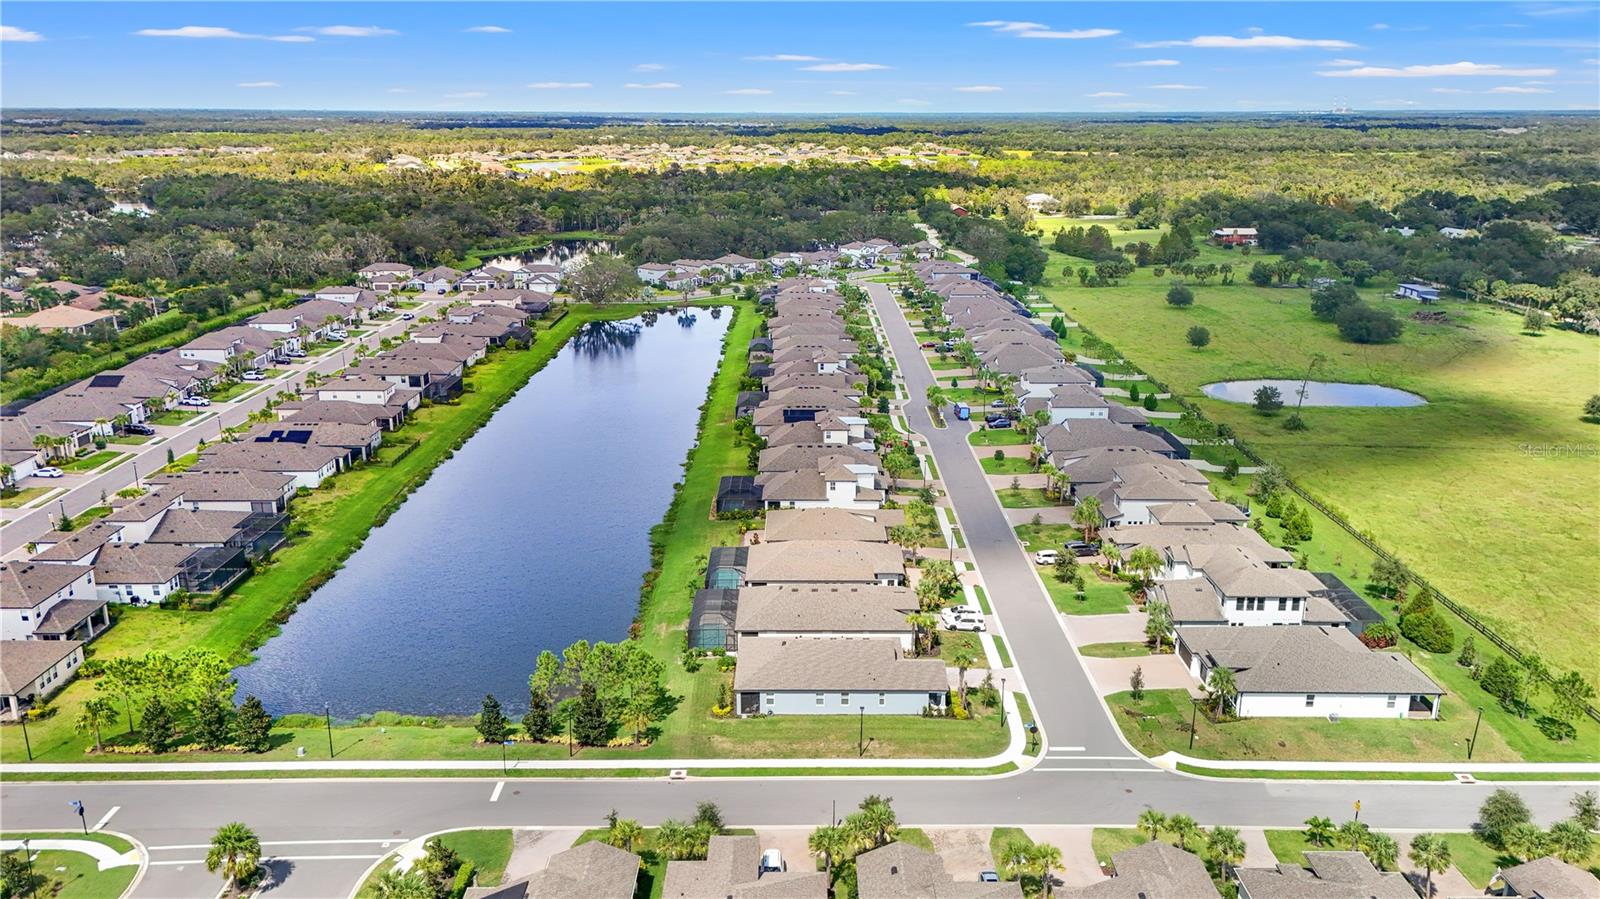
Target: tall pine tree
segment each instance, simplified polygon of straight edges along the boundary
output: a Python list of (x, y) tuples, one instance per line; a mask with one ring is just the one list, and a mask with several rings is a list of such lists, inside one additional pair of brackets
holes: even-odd
[(237, 742), (247, 751), (255, 753), (266, 752), (270, 747), (270, 735), (273, 719), (266, 711), (260, 700), (255, 695), (248, 695), (238, 710), (235, 723)]
[(509, 728), (507, 719), (498, 700), (491, 694), (487, 694), (484, 699), (476, 727), (483, 741), (487, 743), (502, 743), (507, 737)]

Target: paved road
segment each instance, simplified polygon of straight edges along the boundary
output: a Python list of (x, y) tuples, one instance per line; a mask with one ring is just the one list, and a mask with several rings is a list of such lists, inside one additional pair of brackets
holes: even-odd
[[(716, 801), (734, 826), (820, 824), (871, 792), (891, 796), (902, 820), (913, 825), (1129, 825), (1145, 807), (1190, 814), (1203, 824), (1295, 827), (1314, 814), (1342, 820), (1361, 799), (1363, 820), (1380, 829), (1466, 829), (1492, 786), (1443, 783), (1380, 784), (1265, 781), (1209, 781), (1163, 771), (1133, 757), (1108, 721), (1027, 559), (1018, 548), (960, 428), (934, 430), (914, 401), (910, 422), (926, 434), (1047, 736), (1047, 745), (1059, 748), (1033, 770), (998, 778), (788, 778), (653, 780), (518, 778), (500, 785), (498, 778), (195, 781), (90, 783), (4, 783), (0, 795), (6, 829), (44, 830), (77, 826), (69, 800), (86, 802), (90, 822), (117, 807), (106, 828), (134, 835), (150, 849), (152, 863), (135, 897), (215, 897), (220, 881), (203, 870), (204, 845), (219, 824), (240, 819), (258, 831), (279, 884), (265, 896), (343, 899), (371, 863), (404, 840), (443, 829), (471, 826), (596, 826), (611, 808), (649, 825), (668, 817), (686, 818), (699, 800)], [(920, 397), (931, 377), (885, 287), (869, 285), (913, 398)], [(1574, 785), (1542, 783), (1517, 786), (1541, 823), (1565, 816)]]
[[(0, 530), (0, 559), (24, 558), (26, 544), (52, 529), (63, 508), (73, 516), (101, 503), (101, 499), (135, 483), (135, 469), (141, 479), (165, 465), (169, 448), (176, 457), (193, 451), (202, 438), (215, 443), (223, 429), (242, 424), (281, 390), (299, 391), (307, 374), (313, 371), (326, 375), (343, 368), (355, 360), (355, 346), (365, 344), (375, 348), (384, 337), (398, 338), (412, 323), (396, 319), (370, 327), (363, 336), (347, 340), (340, 349), (287, 366), (284, 374), (261, 383), (265, 388), (237, 402), (218, 402), (203, 410), (203, 415), (177, 426), (156, 426), (157, 434), (149, 443), (133, 445), (111, 444), (111, 448), (134, 454), (98, 474), (70, 475), (58, 480), (26, 478), (22, 486), (68, 487), (68, 491), (40, 507), (28, 510), (6, 509), (0, 515), (8, 521)], [(434, 299), (408, 311), (418, 317), (436, 313), (441, 301)]]
[(1029, 690), (1031, 703), (1050, 750), (1042, 767), (1050, 769), (1143, 767), (1147, 764), (1124, 744), (1070, 643), (1052, 603), (1034, 571), (1034, 565), (1017, 543), (1011, 526), (967, 440), (972, 425), (952, 420), (945, 429), (934, 428), (922, 398), (935, 379), (911, 330), (886, 284), (865, 283), (905, 382), (909, 398), (904, 412), (912, 428), (926, 437), (965, 538), (984, 581), (993, 608), (1002, 623), (1006, 642)]

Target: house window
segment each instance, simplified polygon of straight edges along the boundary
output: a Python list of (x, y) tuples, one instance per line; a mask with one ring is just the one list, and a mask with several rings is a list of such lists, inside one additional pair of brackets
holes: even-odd
[(1297, 598), (1292, 600), (1292, 604), (1291, 607), (1293, 611), (1301, 611), (1301, 600)]
[(1386, 707), (1389, 709), (1395, 709), (1397, 702), (1397, 695), (1388, 695), (1386, 701)]
[(1315, 694), (1306, 694), (1305, 699), (1305, 707), (1309, 708), (1314, 706), (1315, 700)]
[(1282, 612), (1287, 610), (1288, 600), (1284, 598), (1280, 598), (1278, 601), (1278, 611)]
[(765, 694), (764, 701), (766, 705), (771, 706), (775, 704), (775, 694), (769, 692)]
[(1243, 611), (1245, 608), (1245, 601), (1242, 599), (1235, 599), (1235, 611)]
[(878, 695), (878, 706), (886, 706), (886, 693), (880, 692)]
[(849, 692), (840, 692), (840, 704), (846, 706), (850, 703), (850, 696)]
[(825, 694), (820, 692), (815, 694), (815, 704), (818, 706), (823, 706), (825, 701)]

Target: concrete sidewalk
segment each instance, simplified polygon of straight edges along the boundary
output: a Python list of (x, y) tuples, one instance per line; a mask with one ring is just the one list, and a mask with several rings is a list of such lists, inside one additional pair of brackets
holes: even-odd
[[(26, 844), (30, 852), (49, 851), (64, 851), (80, 853), (91, 857), (96, 861), (99, 871), (122, 866), (137, 865), (141, 864), (141, 855), (136, 848), (125, 853), (119, 853), (106, 844), (92, 840), (74, 839), (29, 839)], [(23, 849), (23, 840), (0, 840), (0, 852), (8, 852)]]

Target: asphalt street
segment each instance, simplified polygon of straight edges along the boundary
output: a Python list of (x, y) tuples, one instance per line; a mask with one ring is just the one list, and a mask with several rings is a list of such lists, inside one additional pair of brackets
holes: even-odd
[[(1466, 829), (1493, 784), (1208, 780), (1156, 769), (1129, 751), (1103, 709), (1027, 557), (1018, 546), (967, 442), (968, 427), (932, 428), (920, 399), (932, 377), (887, 286), (867, 285), (907, 382), (909, 423), (926, 436), (1045, 735), (1046, 759), (1029, 771), (989, 778), (694, 778), (682, 781), (522, 777), (411, 779), (383, 778), (0, 784), (0, 817), (6, 830), (74, 829), (80, 823), (68, 803), (82, 800), (90, 823), (116, 808), (104, 828), (132, 835), (146, 846), (152, 862), (133, 895), (140, 897), (213, 899), (221, 881), (204, 870), (205, 845), (217, 827), (233, 819), (245, 822), (260, 835), (276, 882), (263, 896), (343, 899), (372, 862), (407, 839), (446, 829), (474, 826), (598, 826), (610, 809), (649, 825), (690, 815), (699, 800), (716, 801), (732, 826), (819, 825), (873, 793), (891, 796), (902, 821), (910, 825), (1130, 825), (1144, 808), (1187, 813), (1203, 824), (1296, 827), (1313, 814), (1344, 820), (1361, 800), (1361, 819), (1379, 829)], [(1542, 823), (1565, 816), (1573, 785), (1538, 783), (1516, 786)]]

